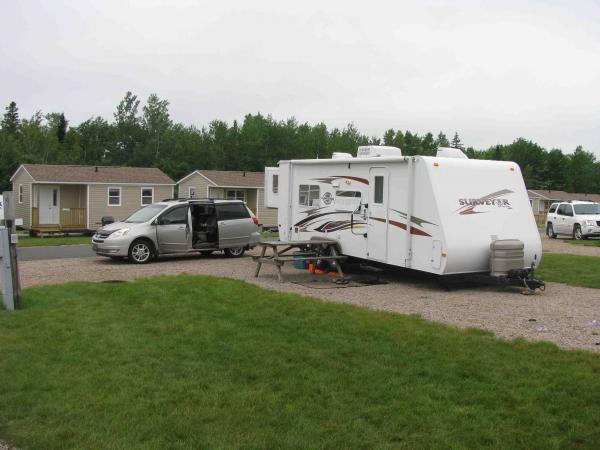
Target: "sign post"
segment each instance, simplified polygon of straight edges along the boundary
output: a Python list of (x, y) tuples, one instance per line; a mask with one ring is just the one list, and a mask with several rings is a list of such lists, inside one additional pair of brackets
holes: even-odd
[(4, 305), (7, 310), (12, 311), (15, 309), (14, 298), (13, 279), (11, 265), (11, 261), (9, 245), (9, 233), (7, 228), (3, 226), (0, 226), (0, 271), (3, 288), (3, 297)]
[(4, 301), (6, 309), (13, 310), (20, 307), (21, 301), (21, 293), (17, 254), (17, 243), (16, 224), (13, 211), (12, 192), (4, 192), (3, 197), (3, 215), (5, 226), (0, 228), (0, 253), (3, 279), (4, 293)]

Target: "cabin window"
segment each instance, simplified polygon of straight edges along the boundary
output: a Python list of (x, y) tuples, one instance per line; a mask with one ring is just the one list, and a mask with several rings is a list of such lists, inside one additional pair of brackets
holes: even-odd
[(246, 192), (242, 190), (227, 190), (226, 193), (226, 199), (231, 200), (239, 200), (246, 201)]
[(189, 187), (188, 193), (188, 197), (191, 198), (196, 198), (196, 187)]
[(538, 206), (538, 212), (543, 213), (545, 210), (547, 206), (547, 202), (543, 201), (539, 201)]
[(19, 184), (18, 187), (18, 203), (22, 204), (23, 202), (24, 193), (24, 189), (22, 184)]
[(152, 204), (154, 200), (153, 197), (153, 188), (151, 187), (144, 187), (146, 188), (141, 188), (141, 205), (143, 206), (147, 205)]
[(375, 176), (374, 179), (374, 203), (379, 204), (383, 204), (384, 202), (384, 176)]
[(274, 174), (272, 180), (272, 189), (273, 193), (277, 194), (278, 192), (278, 174)]
[(108, 206), (121, 206), (121, 188), (119, 187), (109, 187), (108, 190)]
[(311, 207), (318, 206), (319, 202), (320, 194), (320, 187), (317, 185), (309, 185), (301, 184), (299, 187), (299, 205), (304, 206)]

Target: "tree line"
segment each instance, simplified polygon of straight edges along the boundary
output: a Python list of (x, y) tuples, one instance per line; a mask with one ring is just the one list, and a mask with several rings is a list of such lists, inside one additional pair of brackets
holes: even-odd
[(76, 125), (70, 124), (63, 113), (35, 113), (29, 118), (21, 118), (16, 103), (12, 102), (6, 107), (0, 126), (0, 190), (10, 189), (9, 178), (21, 163), (109, 165), (158, 167), (176, 180), (197, 169), (262, 171), (265, 166), (272, 166), (283, 159), (328, 158), (336, 151), (354, 153), (359, 145), (391, 145), (400, 147), (404, 155), (434, 155), (439, 146), (449, 146), (462, 149), (470, 158), (514, 161), (520, 165), (528, 188), (565, 190), (571, 192), (600, 193), (600, 162), (596, 160), (595, 155), (579, 146), (570, 155), (557, 148), (548, 150), (525, 138), (520, 138), (508, 145), (496, 145), (486, 149), (465, 148), (457, 132), (450, 141), (444, 132), (420, 134), (390, 128), (381, 137), (364, 135), (352, 123), (343, 128), (329, 128), (323, 123), (299, 123), (296, 119), (276, 120), (269, 115), (248, 114), (241, 123), (214, 120), (202, 128), (173, 122), (169, 113), (169, 102), (152, 93), (143, 106), (136, 95), (128, 91), (116, 107), (112, 121), (96, 116)]

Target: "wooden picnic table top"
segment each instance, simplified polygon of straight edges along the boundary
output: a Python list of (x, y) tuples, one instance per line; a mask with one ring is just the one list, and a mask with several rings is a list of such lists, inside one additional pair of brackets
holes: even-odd
[(280, 240), (277, 238), (269, 238), (265, 239), (261, 239), (259, 242), (259, 245), (264, 246), (270, 246), (274, 247), (279, 246), (294, 246), (317, 245), (325, 244), (328, 245), (336, 245), (339, 243), (332, 239), (321, 238), (317, 238), (302, 240)]

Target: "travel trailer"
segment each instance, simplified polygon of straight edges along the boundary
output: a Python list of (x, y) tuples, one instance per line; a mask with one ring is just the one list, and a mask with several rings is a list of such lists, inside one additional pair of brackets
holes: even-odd
[(358, 148), (357, 157), (347, 153), (334, 153), (331, 159), (319, 159), (280, 161), (277, 167), (265, 168), (265, 199), (267, 207), (278, 208), (278, 226), (281, 240), (305, 240), (317, 237), (335, 240), (341, 252), (350, 257), (442, 275), (486, 274), (508, 282), (538, 287), (544, 284), (531, 278), (533, 269), (539, 265), (542, 255), (541, 239), (530, 205), (527, 192), (519, 166), (513, 162), (468, 159), (460, 149), (439, 148), (436, 157), (420, 156), (403, 156), (399, 148), (383, 146), (364, 146)]

